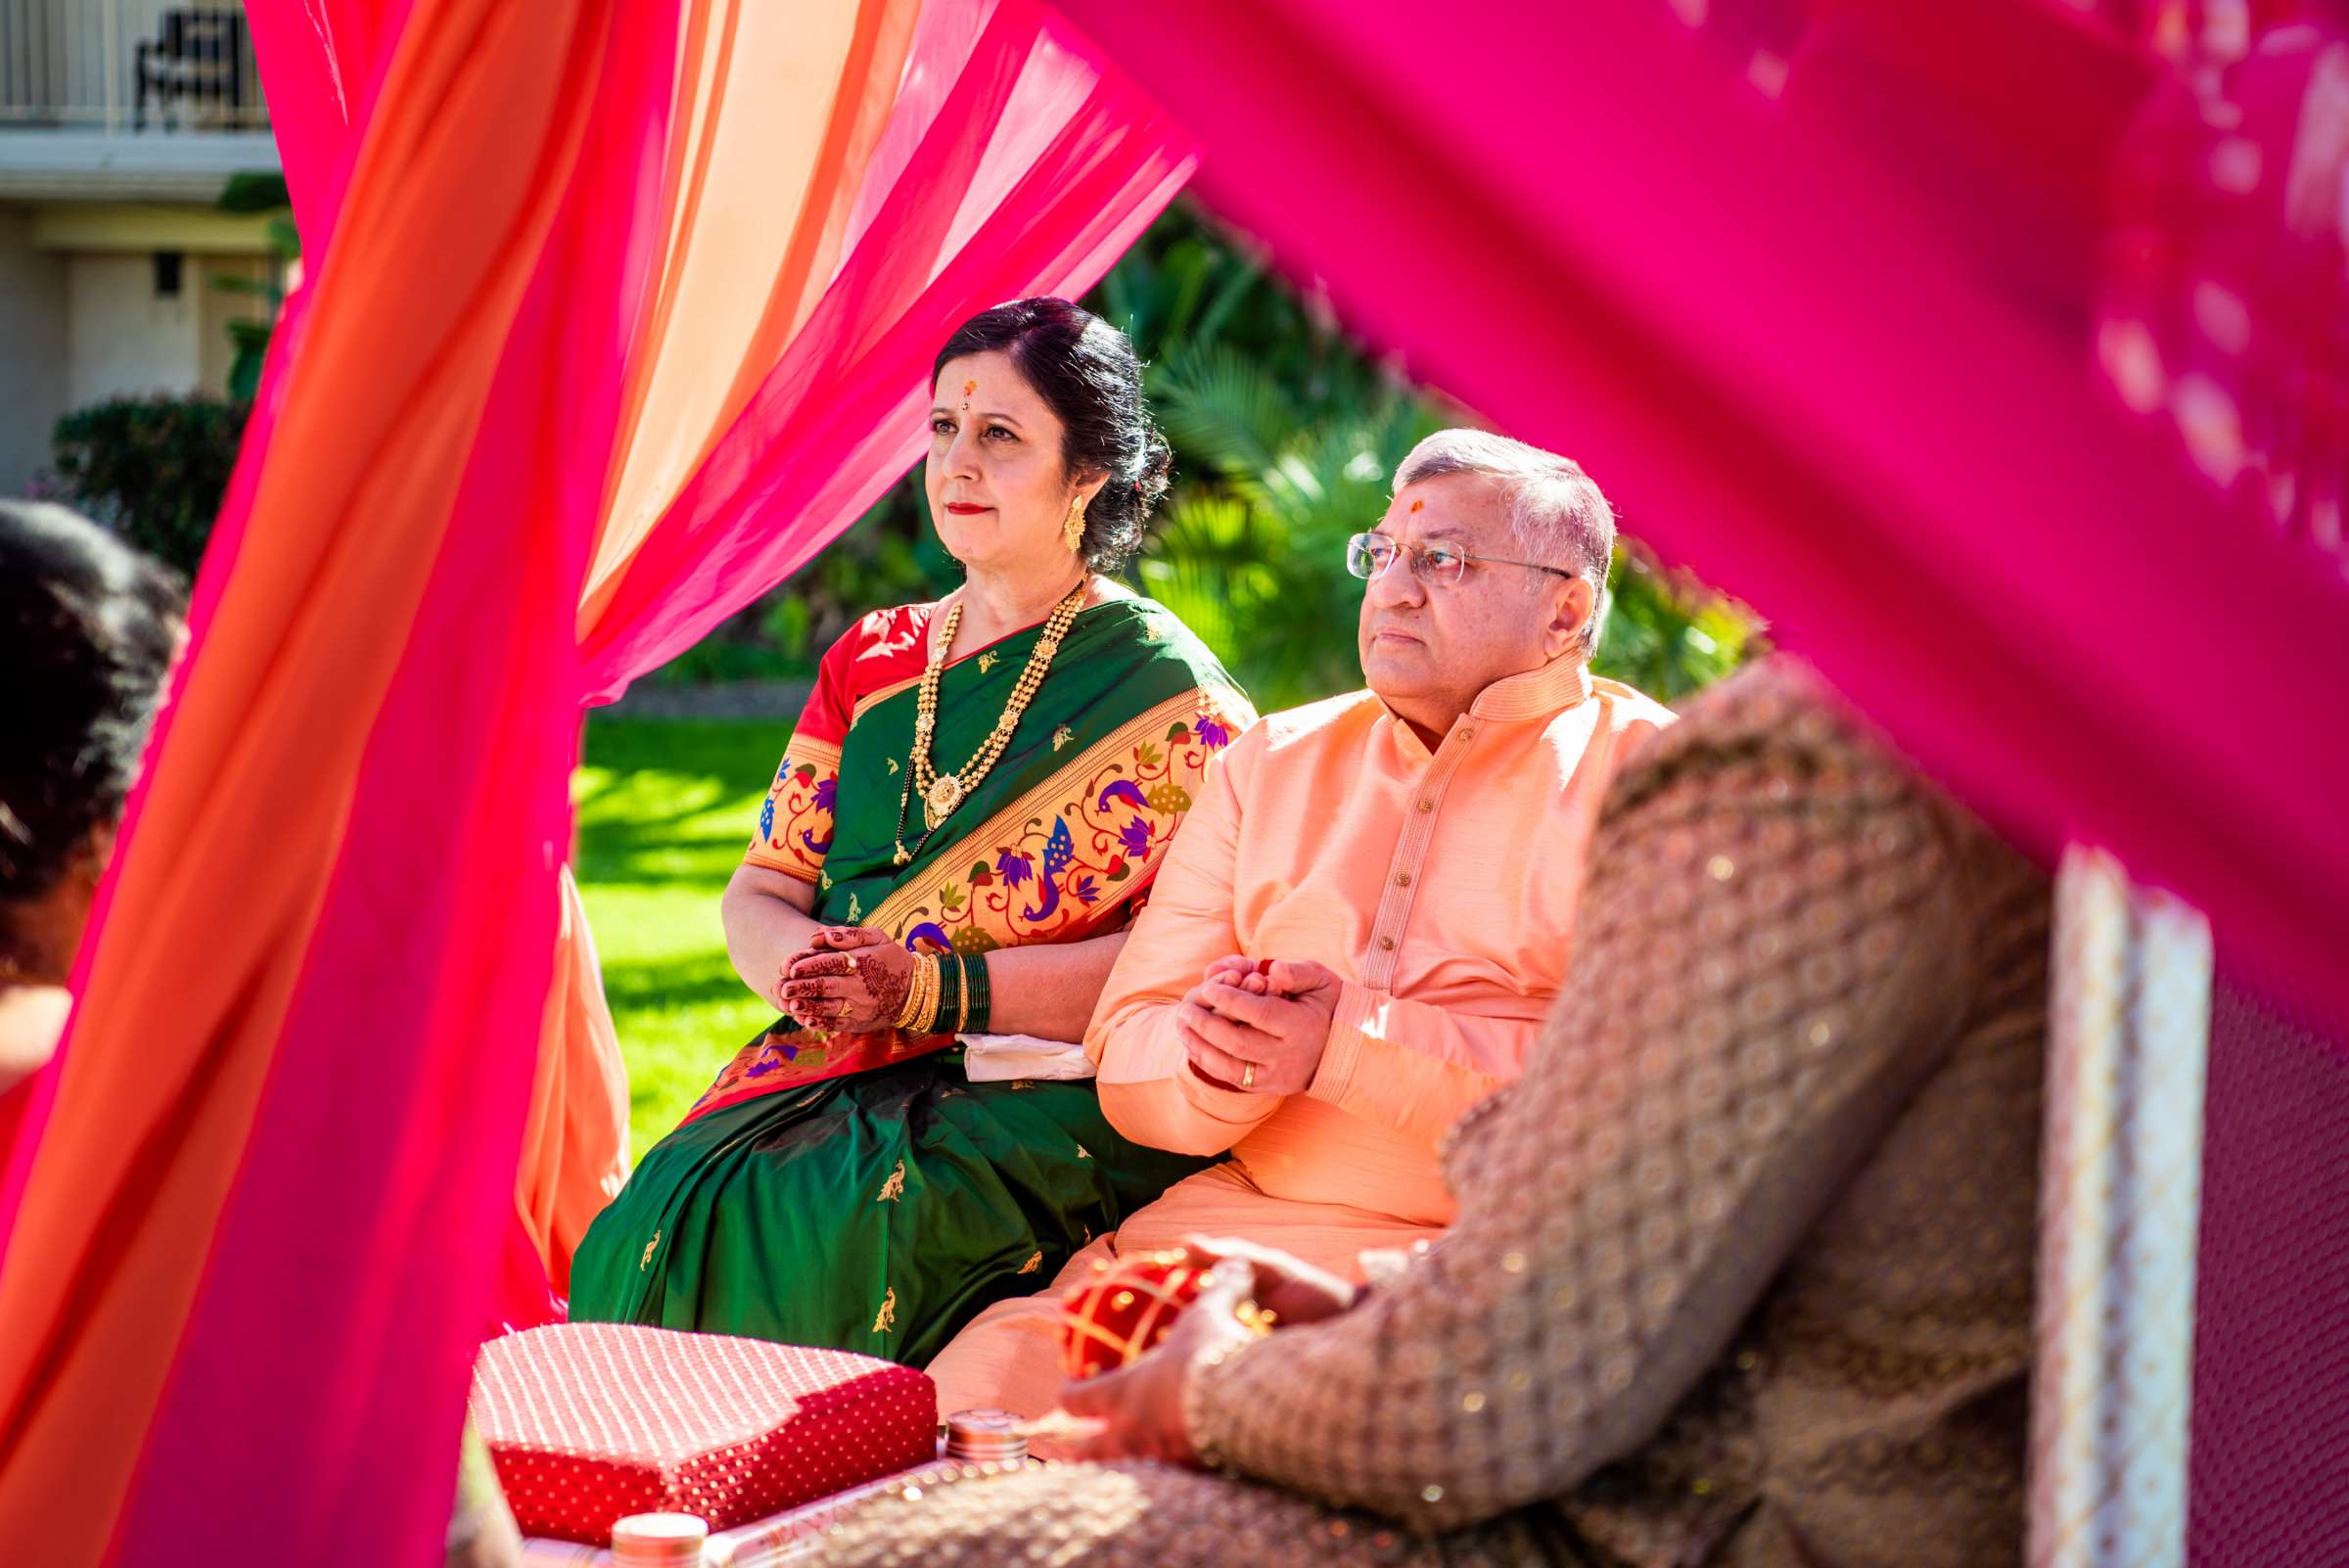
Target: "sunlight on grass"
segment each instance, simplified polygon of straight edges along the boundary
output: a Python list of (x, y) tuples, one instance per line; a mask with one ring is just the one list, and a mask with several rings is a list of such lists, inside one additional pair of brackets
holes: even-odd
[(732, 1052), (774, 1016), (734, 975), (724, 951), (718, 898), (751, 834), (764, 788), (791, 731), (788, 723), (634, 720), (594, 716), (588, 722), (585, 763), (575, 776), (580, 838), (577, 871), (631, 1084), (631, 1154), (636, 1157), (675, 1124)]

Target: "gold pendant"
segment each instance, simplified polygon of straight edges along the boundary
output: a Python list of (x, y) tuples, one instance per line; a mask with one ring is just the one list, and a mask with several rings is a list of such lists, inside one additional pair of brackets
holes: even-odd
[(935, 828), (957, 808), (965, 797), (965, 790), (959, 779), (953, 774), (941, 774), (934, 780), (925, 796), (925, 810), (929, 826)]

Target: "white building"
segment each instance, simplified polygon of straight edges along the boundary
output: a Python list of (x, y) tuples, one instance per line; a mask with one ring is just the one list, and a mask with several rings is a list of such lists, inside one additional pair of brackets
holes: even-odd
[(273, 267), (261, 217), (221, 213), (214, 205), (229, 175), (280, 170), (242, 4), (235, 0), (0, 0), (0, 494), (20, 493), (48, 458), (51, 428), (69, 410), (119, 393), (223, 392), (235, 352), (227, 322), (265, 310), (260, 300), (216, 286), (222, 275), (265, 280)]

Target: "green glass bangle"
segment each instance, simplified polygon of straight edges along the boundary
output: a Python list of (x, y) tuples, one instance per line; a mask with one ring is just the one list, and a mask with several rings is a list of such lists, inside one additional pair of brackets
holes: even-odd
[(970, 996), (967, 1030), (971, 1033), (980, 1034), (989, 1033), (991, 1010), (991, 979), (988, 965), (988, 955), (983, 952), (973, 956), (968, 967)]

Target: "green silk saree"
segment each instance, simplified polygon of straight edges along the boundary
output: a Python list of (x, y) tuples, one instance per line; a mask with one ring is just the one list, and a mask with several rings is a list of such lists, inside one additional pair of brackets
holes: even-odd
[[(848, 1349), (922, 1365), (986, 1305), (1043, 1285), (1070, 1255), (1204, 1162), (1133, 1145), (1106, 1124), (1090, 1082), (970, 1082), (952, 1036), (821, 1035), (781, 1019), (735, 1054), (682, 1125), (655, 1145), (583, 1240), (573, 1267), (573, 1318), (641, 1322)], [(1168, 611), (1145, 599), (1119, 596), (1081, 612), (1000, 761), (903, 868), (893, 857), (932, 606), (870, 615), (832, 649), (769, 791), (747, 859), (812, 883), (817, 920), (870, 926), (910, 946), (979, 958), (1002, 945), (1087, 940), (1128, 926), (1213, 757), (1255, 716), (1219, 663)], [(975, 753), (1002, 711), (1041, 628), (1031, 627), (946, 667), (942, 678), (933, 757), (946, 769)], [(918, 800), (905, 812), (908, 849), (927, 831)]]

